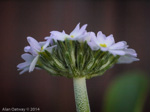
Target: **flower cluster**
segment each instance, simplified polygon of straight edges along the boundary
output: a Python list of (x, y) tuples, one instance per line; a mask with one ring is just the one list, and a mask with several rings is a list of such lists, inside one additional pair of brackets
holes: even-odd
[[(35, 40), (35, 39), (31, 37), (27, 37), (28, 42), (30, 45), (31, 46), (26, 46), (24, 49), (25, 52), (28, 52), (23, 54), (23, 55), (20, 56), (26, 61), (17, 65), (18, 69), (19, 70), (23, 70), (19, 73), (22, 74), (27, 71), (32, 72), (34, 69), (36, 65), (39, 58), (39, 53), (44, 51), (45, 50), (49, 51), (51, 54), (52, 49), (57, 46), (53, 46), (49, 47), (50, 41), (50, 39), (46, 40), (48, 41), (43, 42), (39, 42)], [(38, 69), (38, 67), (35, 68)]]
[(31, 72), (35, 69), (41, 68), (47, 70), (50, 74), (55, 75), (70, 77), (80, 77), (85, 76), (86, 78), (90, 78), (102, 74), (115, 63), (130, 63), (134, 61), (138, 61), (137, 54), (135, 50), (134, 49), (130, 49), (125, 41), (121, 41), (116, 43), (115, 42), (113, 35), (105, 36), (100, 30), (97, 34), (97, 35), (93, 32), (87, 32), (86, 28), (87, 24), (83, 25), (80, 29), (80, 24), (78, 24), (73, 31), (69, 34), (65, 33), (65, 31), (60, 32), (58, 31), (51, 31), (49, 36), (45, 38), (46, 42), (37, 42), (34, 38), (30, 37), (26, 37), (30, 45), (25, 47), (24, 50), (26, 53), (21, 56), (25, 61), (17, 66), (19, 70), (23, 70), (19, 73), (21, 74), (27, 71)]

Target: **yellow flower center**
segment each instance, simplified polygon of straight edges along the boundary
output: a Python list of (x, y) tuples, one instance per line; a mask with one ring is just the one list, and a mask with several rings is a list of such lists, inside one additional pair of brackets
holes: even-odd
[(107, 45), (105, 44), (100, 44), (101, 47), (107, 47)]
[(74, 38), (73, 34), (72, 36), (71, 34), (71, 38)]
[(41, 51), (44, 50), (43, 45), (41, 48)]

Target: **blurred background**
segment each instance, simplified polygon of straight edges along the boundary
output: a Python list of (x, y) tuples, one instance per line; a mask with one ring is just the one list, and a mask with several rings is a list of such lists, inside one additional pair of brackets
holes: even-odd
[[(87, 30), (96, 32), (101, 31), (108, 36), (108, 35), (113, 34), (115, 38), (116, 42), (121, 40), (127, 41), (131, 48), (133, 48), (137, 51), (139, 60), (141, 61), (132, 63), (133, 64), (116, 65), (108, 71), (102, 76), (87, 80), (87, 85), (90, 103), (92, 112), (101, 112), (103, 107), (103, 100), (107, 89), (111, 84), (112, 81), (121, 74), (127, 71), (134, 70), (140, 70), (145, 72), (150, 76), (150, 66), (149, 68), (150, 59), (150, 2), (142, 1), (144, 2), (137, 1), (127, 2), (107, 1), (102, 2), (90, 0), (72, 1), (19, 1), (15, 0), (9, 1), (0, 1), (0, 77), (0, 112), (3, 107), (17, 107), (15, 108), (24, 107), (36, 107), (40, 108), (40, 112), (75, 112), (75, 105), (73, 89), (72, 79), (68, 79), (63, 77), (57, 77), (49, 75), (48, 73), (42, 70), (40, 71), (37, 70), (31, 73), (26, 73), (20, 76), (16, 66), (23, 61), (20, 56), (24, 53), (23, 48), (28, 44), (26, 38), (27, 36), (31, 36), (40, 41), (44, 40), (44, 36), (45, 37), (50, 35), (49, 31), (56, 30), (60, 31), (64, 30), (69, 34), (79, 22), (83, 25), (84, 24), (88, 24)], [(146, 98), (143, 108), (143, 112), (150, 112), (150, 96), (148, 91)]]

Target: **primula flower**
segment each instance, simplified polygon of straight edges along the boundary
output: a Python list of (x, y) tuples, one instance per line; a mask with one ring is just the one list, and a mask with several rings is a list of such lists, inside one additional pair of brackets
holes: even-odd
[(22, 59), (24, 59), (26, 61), (17, 65), (19, 71), (22, 70), (19, 74), (23, 74), (24, 72), (29, 71), (29, 69), (30, 65), (35, 57), (33, 55), (26, 53), (25, 53), (21, 55)]
[(133, 49), (125, 49), (124, 52), (125, 50), (126, 54), (122, 56), (118, 59), (118, 63), (120, 64), (124, 63), (128, 64), (134, 62), (135, 61), (139, 61), (139, 59), (135, 57), (137, 57), (137, 54), (135, 50)]
[[(24, 69), (23, 74), (24, 72), (24, 71), (28, 71), (29, 69), (29, 72), (32, 72), (34, 69), (39, 57), (39, 53), (44, 51), (45, 50), (49, 51), (50, 52), (53, 50), (51, 49), (55, 47), (56, 46), (48, 47), (50, 42), (50, 39), (49, 39), (45, 42), (37, 42), (34, 38), (30, 37), (27, 37), (27, 40), (30, 45), (31, 46), (26, 46), (24, 49), (25, 52), (27, 52), (31, 53), (31, 55), (26, 53), (27, 54), (22, 55), (22, 57), (25, 61), (24, 64), (26, 67), (24, 68), (23, 63), (17, 66), (19, 69), (20, 70)], [(22, 75), (22, 72), (21, 73)]]
[(83, 25), (80, 29), (80, 22), (70, 34), (66, 34), (65, 31), (60, 32), (58, 31), (53, 31), (49, 32), (51, 33), (51, 38), (53, 38), (56, 42), (57, 40), (64, 41), (66, 39), (73, 40), (77, 40), (82, 41), (89, 40), (90, 36), (89, 38), (89, 35), (86, 30), (87, 24)]
[(110, 35), (106, 37), (100, 30), (97, 34), (97, 38), (93, 32), (92, 31), (91, 37), (92, 35), (91, 40), (92, 41), (88, 42), (88, 44), (91, 48), (92, 50), (96, 50), (101, 49), (103, 51), (107, 51), (114, 55), (114, 56), (119, 55), (124, 55), (126, 54), (124, 50), (125, 49), (128, 47), (127, 43), (125, 41), (121, 41), (116, 43), (115, 42), (113, 35)]
[[(65, 31), (61, 32), (57, 31), (52, 31), (50, 36), (44, 38), (48, 41), (41, 42), (37, 42), (34, 38), (30, 37), (26, 37), (30, 45), (25, 47), (24, 50), (26, 53), (21, 56), (21, 57), (26, 61), (18, 65), (18, 70), (23, 70), (19, 73), (21, 74), (27, 71), (31, 72), (32, 71), (36, 68), (36, 69), (40, 68), (45, 70), (52, 75), (57, 76), (62, 76), (73, 79), (74, 87), (75, 98), (77, 111), (80, 112), (90, 112), (90, 108), (88, 100), (87, 92), (86, 87), (86, 79), (90, 79), (90, 78), (102, 75), (110, 68), (115, 64), (118, 63), (129, 63), (140, 60), (136, 58), (137, 54), (134, 49), (129, 49), (127, 44), (125, 41), (121, 41), (116, 43), (115, 42), (113, 35), (110, 35), (106, 37), (101, 31), (97, 32), (97, 37), (94, 32), (87, 32), (86, 30), (87, 24), (83, 25), (80, 29), (80, 24), (78, 24), (75, 28), (70, 34), (66, 34)], [(56, 47), (56, 49), (52, 48)]]

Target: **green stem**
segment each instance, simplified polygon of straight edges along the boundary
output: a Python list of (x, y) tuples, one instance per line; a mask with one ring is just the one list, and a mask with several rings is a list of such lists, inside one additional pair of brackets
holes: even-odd
[(85, 77), (80, 77), (82, 78), (73, 78), (74, 88), (75, 99), (77, 112), (90, 112), (90, 108), (88, 98), (86, 85), (86, 81)]

